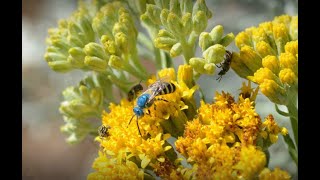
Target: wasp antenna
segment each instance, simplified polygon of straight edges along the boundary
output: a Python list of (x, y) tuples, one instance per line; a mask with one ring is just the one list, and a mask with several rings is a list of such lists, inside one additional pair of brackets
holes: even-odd
[(138, 121), (138, 117), (137, 115), (136, 122), (140, 136), (142, 137), (142, 136), (139, 126)]
[(127, 127), (129, 126), (132, 120), (135, 115), (133, 115), (128, 124)]

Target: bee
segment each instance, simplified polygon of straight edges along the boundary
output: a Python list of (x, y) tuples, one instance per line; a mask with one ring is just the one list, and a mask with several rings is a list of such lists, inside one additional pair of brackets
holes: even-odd
[(232, 52), (231, 52), (227, 50), (226, 51), (226, 56), (223, 62), (219, 64), (221, 65), (220, 66), (216, 65), (218, 68), (222, 68), (222, 70), (217, 74), (220, 75), (216, 80), (218, 80), (220, 82), (222, 78), (222, 76), (226, 74), (226, 73), (230, 68), (232, 56)]
[(111, 127), (106, 125), (101, 125), (98, 129), (99, 136), (102, 138), (106, 138), (106, 137), (110, 136), (109, 132), (108, 132)]
[(136, 85), (132, 87), (128, 93), (127, 98), (127, 100), (131, 102), (132, 100), (136, 98), (140, 91), (141, 92), (143, 89), (143, 85), (142, 87), (141, 82), (140, 80), (139, 84)]
[[(136, 116), (137, 117), (136, 122), (139, 132), (139, 133), (142, 137), (138, 123), (138, 118), (143, 117), (145, 113), (144, 111), (145, 109), (150, 107), (154, 102), (156, 100), (160, 100), (168, 102), (167, 100), (160, 98), (156, 98), (156, 96), (161, 95), (169, 94), (175, 92), (176, 88), (176, 87), (173, 83), (169, 82), (165, 82), (163, 79), (159, 80), (149, 86), (146, 91), (143, 92), (137, 99), (137, 107), (136, 105), (133, 109), (134, 114), (130, 120), (129, 123), (130, 124), (134, 116)], [(150, 114), (149, 110), (148, 111)]]

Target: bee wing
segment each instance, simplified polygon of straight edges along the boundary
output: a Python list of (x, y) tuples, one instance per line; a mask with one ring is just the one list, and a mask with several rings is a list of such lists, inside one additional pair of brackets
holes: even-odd
[(152, 84), (150, 85), (149, 85), (148, 89), (142, 94), (146, 94), (146, 93), (150, 94), (150, 96), (146, 104), (149, 104), (155, 97), (156, 96), (165, 88), (165, 84), (163, 80), (164, 79), (159, 79), (161, 80), (158, 80)]

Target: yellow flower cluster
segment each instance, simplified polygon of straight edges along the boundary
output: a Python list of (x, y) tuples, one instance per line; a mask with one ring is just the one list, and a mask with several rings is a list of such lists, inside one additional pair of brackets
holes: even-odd
[(128, 160), (131, 156), (126, 156), (126, 152), (119, 153), (118, 157), (112, 158), (107, 157), (106, 155), (100, 152), (99, 151), (99, 156), (95, 161), (93, 165), (93, 167), (96, 171), (97, 172), (90, 173), (87, 178), (89, 180), (97, 180), (106, 179), (105, 176), (108, 179), (114, 180), (121, 179), (128, 179), (132, 180), (139, 179), (143, 179), (144, 172), (138, 168), (138, 167), (135, 163)]
[(288, 104), (288, 88), (297, 87), (298, 83), (298, 35), (297, 37), (298, 29), (298, 16), (281, 15), (283, 16), (276, 17), (272, 22), (266, 22), (262, 23), (257, 27), (251, 27), (238, 34), (235, 39), (236, 46), (240, 49), (240, 53), (233, 53), (231, 66), (236, 73), (241, 77), (246, 78), (258, 84), (262, 93), (268, 97), (272, 102), (285, 105)]
[[(176, 89), (173, 93), (157, 96), (157, 98), (165, 99), (166, 101), (159, 100), (154, 102), (152, 106), (148, 108), (149, 113), (139, 118), (134, 117), (133, 109), (136, 103), (137, 102), (130, 102), (124, 98), (119, 105), (111, 103), (109, 108), (110, 112), (104, 112), (102, 116), (102, 124), (109, 127), (108, 132), (109, 136), (101, 138), (100, 136), (95, 139), (100, 142), (101, 150), (102, 154), (107, 154), (113, 158), (123, 151), (132, 158), (125, 162), (133, 161), (137, 164), (139, 168), (156, 167), (158, 166), (159, 175), (168, 176), (173, 176), (173, 172), (161, 170), (159, 165), (164, 164), (168, 164), (168, 159), (172, 160), (176, 159), (176, 154), (171, 152), (173, 151), (172, 146), (165, 141), (172, 136), (177, 137), (182, 135), (184, 130), (184, 124), (188, 121), (188, 116), (194, 114), (192, 106), (195, 106), (193, 98), (193, 94), (197, 88), (197, 86), (187, 87), (193, 83), (188, 77), (192, 76), (192, 68), (188, 65), (184, 65), (179, 68), (178, 75), (178, 79), (176, 82), (176, 74), (173, 68), (170, 68), (159, 71), (158, 75), (160, 79), (164, 79), (175, 84)], [(94, 164), (94, 168), (98, 171), (106, 171), (102, 168), (95, 168), (95, 164), (98, 164), (99, 157)], [(153, 83), (156, 79), (155, 77), (148, 79), (147, 84)], [(97, 172), (89, 176), (101, 175), (101, 173)], [(130, 124), (129, 125), (130, 118), (134, 118)], [(139, 127), (142, 137), (140, 136), (138, 128)], [(114, 166), (116, 169), (118, 166)]]
[[(286, 129), (278, 126), (274, 121), (270, 114), (262, 124), (260, 117), (256, 112), (252, 102), (249, 97), (245, 99), (240, 95), (237, 103), (230, 94), (222, 92), (216, 94), (215, 101), (213, 104), (205, 104), (203, 101), (198, 111), (198, 116), (193, 121), (187, 122), (185, 131), (183, 137), (179, 137), (175, 144), (177, 151), (187, 158), (188, 162), (193, 165), (192, 169), (186, 168), (181, 172), (185, 178), (218, 179), (252, 179), (258, 176), (265, 166), (267, 161), (266, 156), (263, 151), (263, 147), (257, 146), (257, 142), (262, 138), (260, 134), (263, 133), (271, 137), (277, 136), (278, 133), (286, 134)], [(254, 94), (253, 91), (248, 91), (248, 86), (243, 86), (248, 94)], [(275, 138), (272, 143), (276, 142)]]

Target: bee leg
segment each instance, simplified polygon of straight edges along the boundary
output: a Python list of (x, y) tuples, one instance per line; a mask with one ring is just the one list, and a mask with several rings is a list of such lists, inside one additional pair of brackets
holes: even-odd
[(155, 100), (159, 101), (162, 100), (160, 101), (170, 102), (168, 100), (161, 98), (155, 98)]
[(149, 108), (146, 112), (147, 115), (150, 115), (150, 111)]
[(138, 121), (138, 117), (137, 115), (136, 122), (140, 136), (142, 137), (142, 136), (139, 126)]
[(216, 67), (221, 68), (222, 66), (220, 62), (219, 67), (216, 63)]

